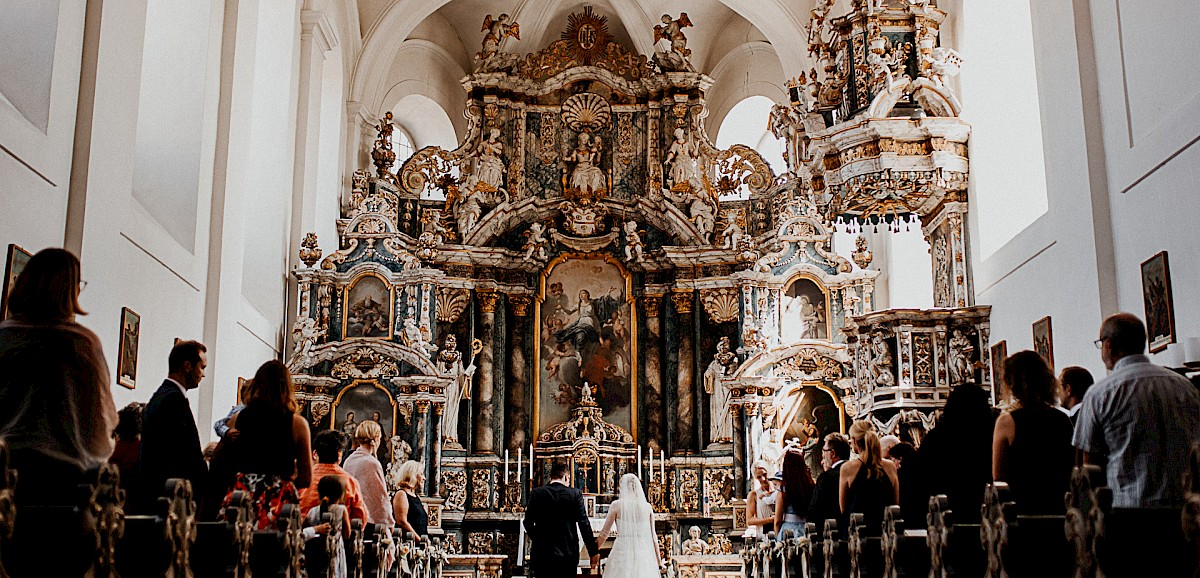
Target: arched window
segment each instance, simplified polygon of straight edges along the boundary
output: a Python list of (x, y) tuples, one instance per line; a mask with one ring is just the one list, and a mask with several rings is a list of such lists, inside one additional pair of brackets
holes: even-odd
[(408, 158), (410, 158), (416, 151), (411, 138), (405, 128), (401, 126), (395, 129), (392, 134), (392, 145), (393, 151), (396, 155), (396, 161), (393, 170), (398, 170)]
[[(716, 138), (717, 148), (724, 149), (735, 144), (747, 145), (759, 152), (775, 174), (781, 174), (787, 170), (783, 157), (784, 143), (773, 135), (768, 128), (770, 112), (775, 102), (764, 96), (755, 95), (745, 98), (736, 104), (723, 119)], [(723, 196), (722, 200), (744, 199), (748, 197), (748, 191), (744, 190)]]

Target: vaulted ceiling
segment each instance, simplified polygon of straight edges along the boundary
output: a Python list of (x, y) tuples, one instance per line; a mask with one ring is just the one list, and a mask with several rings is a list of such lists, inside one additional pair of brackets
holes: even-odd
[(570, 14), (590, 6), (595, 13), (606, 17), (614, 40), (649, 57), (653, 51), (653, 28), (663, 14), (687, 13), (694, 26), (685, 29), (693, 65), (716, 80), (708, 95), (710, 114), (706, 121), (713, 135), (731, 107), (747, 96), (762, 95), (781, 102), (785, 97), (784, 81), (809, 67), (803, 31), (813, 0), (590, 0), (357, 0), (359, 53), (355, 62), (349, 98), (362, 104), (374, 114), (381, 114), (409, 95), (423, 95), (442, 106), (459, 136), (465, 128), (461, 79), (474, 69), (474, 55), (481, 49), (483, 17), (507, 12), (520, 26), (520, 40), (509, 38), (502, 49), (522, 55), (539, 50), (558, 38)]

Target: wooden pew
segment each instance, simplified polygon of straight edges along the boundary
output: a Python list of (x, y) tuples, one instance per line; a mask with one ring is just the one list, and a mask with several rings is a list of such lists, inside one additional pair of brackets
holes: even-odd
[(927, 529), (908, 529), (905, 521), (900, 517), (901, 511), (899, 506), (890, 506), (885, 510), (881, 543), (883, 558), (882, 577), (887, 578), (916, 577), (927, 578), (930, 574), (930, 553), (927, 541)]

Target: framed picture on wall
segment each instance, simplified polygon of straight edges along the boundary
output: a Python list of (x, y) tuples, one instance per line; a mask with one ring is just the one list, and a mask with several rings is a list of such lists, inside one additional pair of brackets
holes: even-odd
[(1004, 363), (1007, 358), (1007, 345), (1005, 340), (1001, 340), (990, 347), (990, 353), (991, 372), (993, 391), (995, 392), (997, 399), (1001, 398), (1001, 392), (1008, 392), (1003, 380), (1003, 367)]
[(121, 330), (118, 350), (117, 379), (118, 384), (131, 389), (136, 388), (136, 382), (138, 347), (140, 332), (140, 315), (128, 308), (122, 308), (121, 319)]
[(23, 270), (31, 257), (31, 254), (15, 244), (8, 244), (5, 274), (2, 291), (0, 294), (0, 321), (7, 317), (8, 296), (15, 284), (17, 278)]
[(1054, 366), (1052, 329), (1051, 322), (1051, 317), (1047, 316), (1034, 323), (1032, 327), (1034, 352), (1040, 353), (1053, 372)]
[(1163, 251), (1141, 264), (1141, 275), (1146, 326), (1150, 352), (1154, 353), (1163, 350), (1170, 344), (1176, 342), (1175, 320), (1173, 310), (1173, 301), (1167, 252)]

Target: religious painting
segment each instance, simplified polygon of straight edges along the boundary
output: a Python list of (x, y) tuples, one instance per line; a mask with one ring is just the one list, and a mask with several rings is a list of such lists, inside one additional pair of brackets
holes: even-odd
[(350, 283), (345, 292), (343, 311), (343, 338), (391, 338), (393, 329), (393, 289), (384, 279), (373, 273), (368, 273), (360, 276)]
[(2, 293), (0, 293), (0, 321), (7, 317), (8, 298), (9, 294), (15, 285), (16, 280), (25, 267), (32, 255), (15, 244), (9, 244), (8, 248), (5, 272)]
[(1003, 367), (1004, 363), (1007, 358), (1007, 345), (1005, 339), (994, 344), (990, 349), (991, 377), (992, 377), (993, 390), (995, 399), (1001, 399), (1007, 396), (1007, 389), (1004, 383)]
[(136, 388), (136, 381), (138, 349), (140, 330), (140, 315), (128, 308), (122, 308), (121, 321), (121, 329), (118, 350), (117, 379), (118, 384), (131, 389)]
[(843, 431), (845, 419), (842, 407), (829, 391), (816, 385), (803, 385), (788, 392), (781, 417), (784, 421), (780, 424), (784, 432), (783, 438), (785, 447), (794, 447), (804, 449), (805, 461), (818, 476), (823, 470), (820, 463), (821, 456), (820, 447), (822, 438), (829, 433)]
[(795, 279), (784, 292), (780, 309), (780, 339), (782, 344), (790, 344), (806, 339), (831, 340), (829, 318), (829, 305), (825, 289), (812, 278), (802, 276)]
[(1053, 346), (1051, 319), (1048, 315), (1034, 323), (1032, 328), (1033, 336), (1033, 343), (1034, 351), (1041, 355), (1052, 370), (1054, 369)]
[(583, 396), (585, 383), (592, 398), (601, 408), (604, 420), (633, 433), (636, 413), (634, 386), (636, 382), (636, 320), (631, 298), (631, 277), (611, 256), (591, 257), (563, 256), (552, 262), (543, 273), (539, 299), (536, 355), (538, 387), (535, 399), (535, 425), (538, 435), (553, 425), (569, 420), (573, 409)]
[[(357, 381), (339, 392), (334, 402), (334, 420), (331, 427), (347, 435), (348, 440), (354, 440), (354, 432), (362, 422), (369, 421), (377, 422), (383, 434), (383, 439), (388, 441), (396, 432), (396, 403), (390, 392), (374, 381)], [(379, 452), (376, 456), (386, 469), (390, 460), (390, 446), (383, 441), (379, 446)]]
[(1166, 348), (1168, 344), (1176, 342), (1175, 320), (1173, 310), (1173, 302), (1167, 252), (1163, 251), (1141, 264), (1141, 274), (1146, 326), (1150, 353), (1158, 352)]

